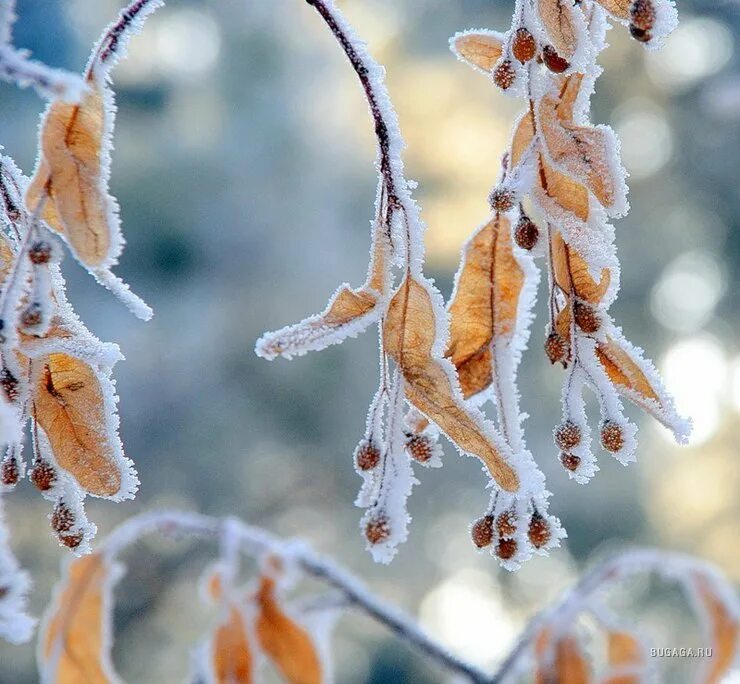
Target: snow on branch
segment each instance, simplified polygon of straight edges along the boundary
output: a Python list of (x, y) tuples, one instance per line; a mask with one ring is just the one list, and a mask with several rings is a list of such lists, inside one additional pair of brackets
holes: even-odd
[[(697, 673), (697, 682), (713, 682), (726, 673), (736, 657), (740, 610), (737, 597), (726, 579), (710, 566), (686, 556), (650, 550), (627, 551), (600, 563), (550, 608), (535, 617), (494, 674), (483, 671), (451, 653), (422, 630), (414, 619), (376, 596), (352, 575), (299, 540), (284, 540), (233, 518), (220, 519), (190, 513), (158, 512), (139, 515), (112, 532), (95, 554), (67, 562), (63, 579), (48, 610), (39, 639), (39, 668), (45, 682), (74, 681), (93, 671), (100, 678), (95, 681), (117, 681), (111, 655), (113, 637), (111, 626), (115, 585), (125, 571), (122, 556), (143, 537), (153, 534), (218, 540), (218, 555), (201, 580), (201, 598), (217, 612), (216, 627), (206, 634), (193, 659), (194, 674), (206, 681), (222, 681), (226, 671), (230, 682), (248, 684), (258, 675), (261, 661), (269, 661), (286, 681), (314, 684), (331, 681), (330, 630), (343, 613), (353, 609), (385, 627), (393, 637), (460, 680), (480, 684), (497, 684), (527, 672), (539, 681), (585, 681), (592, 681), (597, 669), (608, 678), (630, 673), (639, 682), (654, 672), (646, 657), (649, 642), (640, 629), (606, 610), (604, 599), (610, 590), (629, 581), (635, 574), (655, 574), (665, 582), (678, 583), (704, 631), (705, 646), (712, 651)], [(595, 637), (588, 641), (578, 631), (577, 618), (589, 614), (600, 625)], [(324, 587), (318, 594), (291, 598), (306, 578)], [(258, 559), (256, 575), (243, 579), (240, 560), (243, 556)], [(606, 641), (608, 656), (603, 660), (589, 654), (598, 653), (600, 640)]]

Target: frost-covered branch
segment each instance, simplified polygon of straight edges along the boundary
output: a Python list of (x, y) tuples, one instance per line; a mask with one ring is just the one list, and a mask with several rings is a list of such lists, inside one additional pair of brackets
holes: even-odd
[[(328, 625), (334, 623), (340, 611), (354, 607), (389, 630), (394, 639), (415, 649), (420, 655), (462, 680), (482, 684), (500, 684), (526, 672), (534, 672), (536, 681), (570, 682), (576, 671), (591, 672), (585, 649), (593, 650), (577, 632), (578, 617), (588, 614), (596, 619), (610, 645), (605, 671), (613, 677), (627, 667), (642, 681), (651, 667), (645, 658), (646, 642), (639, 631), (607, 612), (602, 601), (609, 589), (638, 573), (655, 573), (662, 579), (679, 584), (703, 628), (707, 646), (713, 650), (697, 681), (705, 682), (726, 672), (736, 656), (740, 611), (733, 589), (716, 570), (690, 557), (650, 550), (639, 550), (616, 555), (593, 569), (555, 604), (532, 620), (513, 650), (494, 674), (486, 673), (454, 655), (420, 629), (414, 620), (371, 593), (361, 582), (327, 558), (314, 552), (300, 540), (284, 540), (233, 518), (222, 519), (180, 512), (155, 512), (134, 517), (112, 532), (96, 553), (73, 561), (67, 568), (65, 581), (57, 588), (56, 599), (44, 621), (40, 667), (48, 684), (56, 684), (62, 671), (68, 676), (98, 670), (105, 673), (104, 681), (116, 681), (110, 653), (114, 585), (123, 573), (122, 555), (142, 538), (154, 533), (178, 537), (198, 537), (217, 541), (219, 557), (206, 573), (202, 583), (202, 597), (219, 609), (220, 623), (197, 653), (196, 672), (210, 682), (214, 672), (232, 672), (230, 681), (240, 684), (252, 682), (253, 673), (239, 666), (266, 656), (287, 680), (315, 684), (330, 681), (331, 663)], [(290, 592), (303, 578), (320, 582), (329, 592), (291, 602)], [(239, 559), (242, 554), (258, 560), (258, 578), (242, 584)], [(619, 650), (619, 659), (612, 654), (614, 641), (632, 648)], [(98, 606), (98, 617), (91, 620), (88, 606)], [(92, 647), (102, 641), (103, 650)], [(289, 673), (302, 673), (299, 679)]]

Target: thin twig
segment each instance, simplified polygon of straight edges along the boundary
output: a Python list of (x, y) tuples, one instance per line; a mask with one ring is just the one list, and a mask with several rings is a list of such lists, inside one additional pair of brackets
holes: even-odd
[(163, 511), (135, 516), (119, 527), (109, 536), (101, 550), (112, 559), (144, 536), (152, 533), (183, 534), (211, 538), (220, 538), (225, 534), (237, 535), (240, 550), (251, 556), (275, 555), (292, 562), (306, 575), (318, 580), (337, 591), (348, 603), (388, 629), (400, 639), (442, 667), (476, 684), (493, 684), (490, 676), (452, 654), (443, 646), (418, 627), (413, 619), (374, 595), (356, 578), (328, 559), (314, 552), (303, 542), (284, 541), (260, 529), (246, 524), (234, 518), (224, 520), (202, 515)]

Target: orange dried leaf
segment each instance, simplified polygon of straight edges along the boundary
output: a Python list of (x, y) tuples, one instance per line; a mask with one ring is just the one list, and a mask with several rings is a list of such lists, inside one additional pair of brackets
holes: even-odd
[(41, 159), (27, 192), (26, 202), (32, 212), (44, 200), (42, 216), (51, 229), (65, 236), (77, 258), (86, 266), (92, 269), (110, 266), (119, 245), (115, 201), (109, 196), (107, 186), (107, 171), (104, 167), (106, 135), (110, 123), (106, 121), (105, 82), (91, 75), (86, 82), (89, 89), (78, 104), (56, 101), (50, 105), (41, 128)]
[(105, 402), (101, 383), (95, 372), (86, 362), (63, 353), (53, 353), (34, 361), (35, 384), (33, 396), (35, 418), (47, 437), (58, 465), (71, 474), (86, 492), (99, 496), (114, 496), (121, 490), (122, 474), (116, 453), (110, 441)]
[(620, 20), (626, 21), (630, 19), (630, 8), (634, 0), (596, 0), (596, 2), (604, 8), (612, 16)]
[(645, 665), (645, 655), (643, 647), (634, 634), (622, 631), (609, 632), (607, 639), (607, 658), (610, 669), (614, 673), (607, 676), (604, 680), (604, 684), (639, 684), (644, 679), (641, 675)]
[(589, 221), (589, 195), (586, 187), (548, 165), (541, 153), (539, 159), (539, 177), (540, 187), (547, 197), (554, 201), (559, 209), (574, 215), (583, 222)]
[(3, 284), (10, 271), (14, 258), (14, 251), (11, 246), (8, 238), (4, 233), (0, 233), (0, 284)]
[(84, 682), (91, 684), (100, 684), (119, 681), (113, 670), (111, 659), (109, 638), (112, 610), (110, 594), (112, 585), (118, 577), (116, 569), (111, 567), (99, 553), (73, 559), (68, 566), (65, 581), (57, 591), (56, 598), (46, 617), (40, 638), (39, 667), (43, 680), (55, 684), (77, 684)]
[(699, 598), (708, 620), (711, 637), (712, 658), (707, 668), (705, 676), (702, 680), (705, 684), (716, 684), (723, 680), (735, 660), (740, 643), (740, 624), (736, 615), (732, 613), (724, 601), (712, 587), (711, 583), (697, 574), (695, 578), (695, 584)]
[(541, 100), (539, 108), (539, 123), (550, 157), (555, 164), (575, 180), (586, 185), (604, 207), (613, 207), (617, 197), (617, 182), (613, 177), (611, 151), (614, 147), (605, 129), (581, 126), (561, 120), (557, 111), (558, 99), (551, 97), (546, 97)]
[(619, 388), (627, 391), (629, 397), (637, 403), (643, 405), (647, 401), (660, 404), (660, 398), (643, 371), (629, 353), (611, 338), (607, 337), (605, 341), (598, 343), (596, 349), (597, 356), (610, 379)]
[(486, 72), (491, 72), (501, 57), (503, 49), (503, 36), (496, 32), (464, 32), (453, 37), (451, 41), (451, 47), (458, 56), (476, 69)]
[(558, 103), (556, 109), (559, 121), (572, 123), (575, 115), (575, 107), (583, 82), (584, 74), (580, 73), (574, 73), (564, 78), (558, 99)]
[(561, 57), (568, 59), (574, 55), (577, 49), (578, 33), (576, 14), (572, 0), (538, 0), (537, 6), (540, 18), (553, 46)]
[(477, 231), (466, 246), (453, 299), (449, 307), (450, 317), (450, 340), (447, 353), (458, 371), (464, 396), (468, 398), (488, 386), (480, 383), (491, 380), (491, 354), (489, 348), (493, 339), (511, 336), (515, 329), (519, 300), (524, 283), (524, 273), (513, 253), (510, 222), (506, 217), (498, 215)]
[(258, 616), (256, 622), (256, 634), (261, 647), (285, 680), (291, 684), (320, 684), (323, 680), (323, 666), (316, 646), (307, 631), (286, 614), (275, 595), (275, 582), (271, 577), (263, 576), (255, 598), (258, 608)]
[(519, 120), (516, 127), (512, 142), (510, 156), (510, 162), (512, 168), (516, 167), (521, 161), (524, 155), (532, 143), (535, 133), (533, 119), (531, 111), (527, 111)]
[(393, 296), (387, 312), (383, 331), (384, 349), (398, 364), (406, 383), (406, 396), (409, 402), (432, 421), (463, 451), (479, 458), (487, 467), (491, 475), (502, 488), (511, 492), (519, 489), (518, 477), (481, 425), (464, 406), (462, 397), (455, 386), (454, 367), (448, 361), (434, 358), (432, 352), (436, 337), (437, 322), (429, 290), (412, 277), (407, 277)]
[(247, 629), (244, 618), (237, 606), (231, 606), (228, 611), (228, 618), (216, 628), (211, 644), (213, 682), (217, 684), (251, 684), (254, 678), (254, 659)]
[(611, 277), (610, 271), (606, 268), (602, 269), (600, 281), (596, 282), (591, 276), (587, 262), (569, 245), (565, 242), (560, 232), (554, 231), (551, 242), (551, 251), (555, 280), (558, 286), (567, 294), (572, 291), (577, 297), (593, 304), (598, 304), (604, 297), (609, 288)]
[(387, 289), (388, 269), (388, 239), (378, 226), (374, 240), (372, 257), (366, 282), (361, 288), (353, 289), (347, 284), (342, 285), (333, 296), (326, 308), (321, 314), (309, 317), (301, 322), (264, 335), (256, 344), (256, 353), (264, 358), (271, 359), (281, 356), (287, 358), (313, 351), (321, 350), (332, 344), (339, 344), (347, 338), (355, 336), (377, 321), (382, 313), (378, 304)]
[(587, 684), (592, 681), (590, 665), (576, 638), (572, 637), (566, 637), (556, 642), (554, 650), (553, 677), (546, 681), (571, 684)]

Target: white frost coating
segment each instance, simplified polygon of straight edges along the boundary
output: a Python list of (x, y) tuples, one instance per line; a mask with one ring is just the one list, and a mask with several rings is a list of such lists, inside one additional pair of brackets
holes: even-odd
[(408, 526), (411, 521), (406, 505), (413, 486), (418, 484), (404, 449), (404, 392), (405, 386), (400, 373), (396, 372), (392, 385), (391, 395), (388, 408), (388, 434), (386, 438), (386, 452), (382, 458), (382, 470), (377, 501), (367, 512), (360, 523), (363, 534), (369, 521), (382, 520), (387, 521), (388, 533), (387, 538), (376, 544), (367, 543), (367, 548), (376, 562), (387, 564), (391, 562), (397, 553), (397, 547), (406, 541), (408, 534)]
[(27, 51), (14, 49), (11, 45), (0, 45), (0, 78), (8, 82), (17, 84), (20, 88), (33, 87), (39, 95), (50, 100), (59, 99), (69, 102), (79, 102), (86, 89), (84, 81), (77, 75), (61, 70), (51, 68), (37, 61), (30, 59)]
[(647, 49), (654, 50), (662, 48), (665, 43), (666, 38), (674, 31), (678, 24), (678, 14), (674, 0), (653, 0), (656, 12), (656, 19), (653, 27), (650, 31), (652, 38), (646, 45)]
[(22, 431), (19, 414), (17, 408), (8, 402), (5, 397), (4, 392), (0, 392), (0, 449), (8, 445), (20, 442), (22, 438)]
[(106, 270), (96, 270), (92, 273), (96, 281), (107, 289), (122, 303), (127, 307), (130, 312), (142, 321), (149, 321), (153, 317), (154, 313), (151, 307), (142, 299), (139, 296), (132, 292), (129, 286), (117, 276), (110, 271)]
[[(125, 684), (115, 671), (112, 659), (113, 619), (113, 590), (124, 575), (126, 569), (123, 564), (106, 559), (104, 563), (101, 592), (103, 609), (101, 611), (102, 623), (101, 627), (102, 639), (100, 662), (107, 684)], [(57, 583), (52, 600), (42, 620), (40, 631), (41, 636), (37, 644), (36, 655), (41, 684), (54, 684), (57, 680), (57, 667), (65, 642), (63, 625), (58, 635), (64, 638), (52, 641), (50, 655), (47, 660), (45, 636), (57, 612), (69, 579), (70, 568), (74, 560), (70, 558), (65, 564), (62, 580)]]
[(646, 377), (652, 389), (659, 398), (659, 402), (642, 396), (635, 392), (621, 385), (616, 385), (616, 389), (628, 399), (645, 410), (666, 427), (672, 431), (677, 442), (681, 444), (687, 443), (692, 431), (692, 421), (679, 415), (673, 399), (666, 391), (659, 374), (652, 362), (644, 357), (643, 350), (629, 342), (624, 336), (620, 328), (610, 323), (607, 327), (606, 334), (626, 352)]
[(26, 643), (32, 636), (36, 621), (29, 617), (26, 612), (26, 596), (30, 588), (30, 578), (27, 572), (21, 570), (17, 560), (10, 549), (7, 529), (5, 524), (1, 496), (0, 499), (0, 590), (0, 638), (14, 644)]
[(572, 365), (567, 374), (562, 389), (563, 422), (570, 421), (580, 428), (581, 436), (579, 444), (575, 447), (570, 449), (570, 453), (581, 459), (575, 471), (567, 470), (569, 477), (580, 484), (586, 484), (599, 470), (591, 446), (592, 441), (583, 394), (584, 386), (586, 379), (582, 370), (577, 365)]

